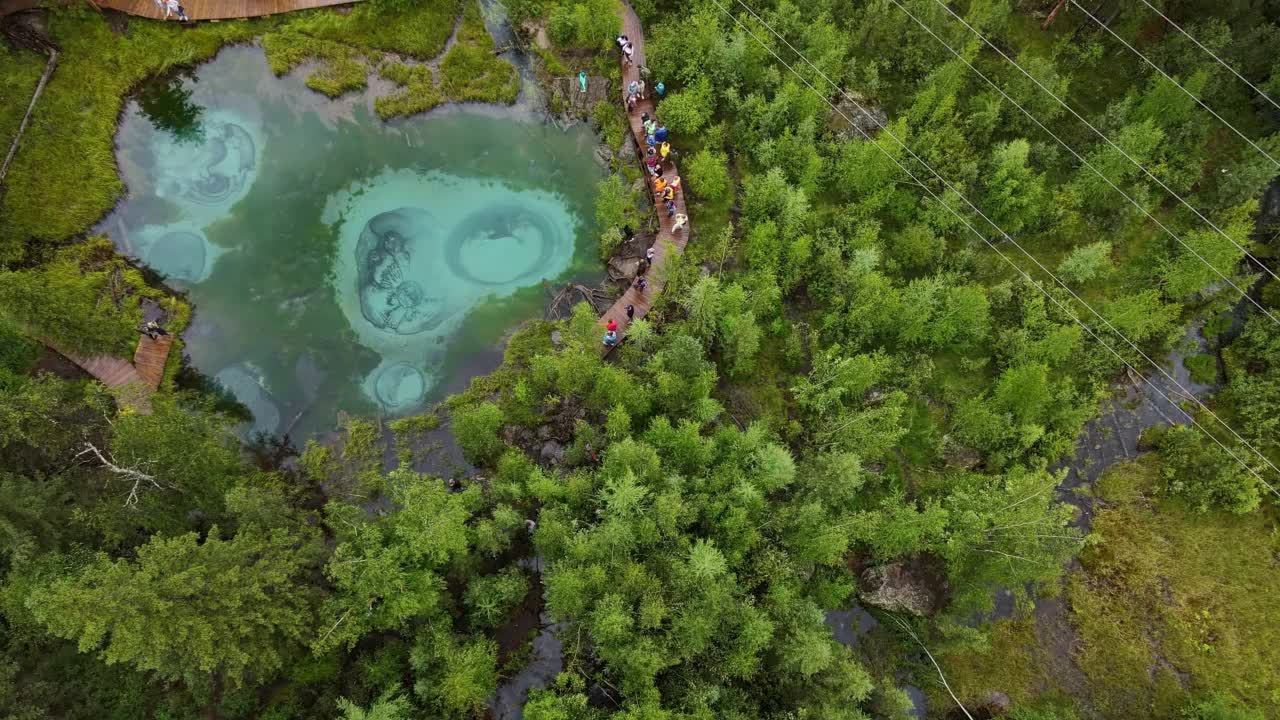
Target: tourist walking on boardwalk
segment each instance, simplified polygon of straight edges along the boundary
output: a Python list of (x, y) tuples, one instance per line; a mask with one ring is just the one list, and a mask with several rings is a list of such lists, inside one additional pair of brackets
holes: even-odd
[(670, 143), (664, 141), (659, 147), (658, 153), (659, 155), (660, 161), (666, 161), (669, 155), (670, 155), (671, 149)]
[(616, 331), (612, 330), (608, 330), (604, 336), (603, 340), (603, 344), (607, 346), (612, 347), (616, 345), (618, 340)]
[(607, 331), (612, 332), (616, 332), (618, 328), (618, 323), (612, 318), (608, 320), (607, 327)]
[(167, 336), (168, 332), (155, 320), (151, 320), (144, 325), (140, 330), (141, 333), (153, 340), (157, 340), (162, 336)]
[(633, 61), (634, 45), (628, 40), (622, 47), (623, 58), (627, 65), (632, 65)]
[(645, 164), (651, 176), (657, 176), (657, 172), (660, 168), (660, 160), (653, 148), (649, 148), (646, 154)]
[(687, 223), (688, 219), (685, 214), (677, 214), (673, 223), (672, 232), (675, 233), (682, 231)]
[(643, 294), (647, 287), (647, 280), (642, 276), (636, 278), (634, 286), (639, 293)]
[(168, 18), (170, 14), (175, 14), (181, 22), (185, 22), (189, 21), (184, 9), (179, 3), (178, 0), (166, 0), (165, 13), (165, 19)]
[(669, 131), (665, 125), (659, 125), (654, 133), (655, 138), (658, 143), (664, 143), (667, 139)]
[(646, 116), (643, 120), (643, 128), (646, 136), (653, 136), (657, 128), (656, 119)]
[(620, 49), (624, 47), (629, 41), (628, 35), (621, 34), (614, 40)]
[(655, 250), (653, 246), (652, 246), (647, 249), (644, 257), (647, 262), (651, 264), (653, 263), (655, 256)]
[(628, 114), (633, 113), (636, 108), (637, 104), (637, 97), (633, 94), (628, 94), (626, 101), (626, 107)]
[(655, 95), (659, 98), (663, 97), (665, 93), (665, 84), (661, 81), (656, 83), (654, 89)]
[(628, 84), (627, 89), (629, 95), (636, 95), (639, 99), (640, 95), (640, 86), (639, 82), (633, 80)]
[(646, 83), (642, 77), (638, 82), (638, 95), (641, 100), (645, 99)]
[(625, 308), (626, 314), (629, 322), (634, 319), (634, 315), (635, 309), (633, 304), (628, 304)]

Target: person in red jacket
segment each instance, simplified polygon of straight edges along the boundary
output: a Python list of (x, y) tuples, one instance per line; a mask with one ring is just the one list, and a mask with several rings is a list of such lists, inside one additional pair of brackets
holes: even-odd
[(615, 319), (610, 318), (607, 324), (607, 331), (612, 332), (616, 332), (618, 328), (618, 325)]

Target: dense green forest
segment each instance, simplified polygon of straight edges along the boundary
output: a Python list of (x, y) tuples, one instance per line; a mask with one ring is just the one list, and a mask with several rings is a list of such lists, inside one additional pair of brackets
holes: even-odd
[[(526, 720), (832, 720), (1009, 716), (1019, 720), (1280, 718), (1280, 319), (1276, 266), (1280, 140), (1280, 6), (1260, 0), (965, 0), (749, 0), (631, 1), (645, 28), (649, 76), (666, 87), (656, 112), (673, 132), (696, 229), (683, 256), (664, 267), (666, 289), (616, 353), (602, 357), (596, 313), (582, 302), (563, 320), (529, 322), (511, 337), (502, 367), (429, 412), (393, 421), (353, 417), (303, 448), (235, 433), (244, 411), (173, 359), (150, 414), (137, 413), (51, 351), (129, 354), (144, 306), (160, 305), (179, 331), (194, 309), (88, 231), (122, 194), (112, 143), (121, 108), (140, 81), (210, 58), (225, 44), (259, 40), (277, 74), (308, 63), (308, 87), (335, 97), (379, 76), (396, 86), (375, 108), (386, 119), (453, 101), (513, 102), (519, 85), (468, 0), (370, 0), (354, 7), (182, 28), (69, 5), (40, 10), (40, 32), (62, 55), (2, 187), (0, 213), (0, 718), (341, 718), (484, 718), (496, 693), (538, 655), (534, 639), (554, 636), (563, 660), (522, 707)], [(582, 68), (613, 79), (616, 104), (593, 107), (591, 117), (611, 150), (626, 142), (616, 46), (623, 7), (615, 0), (506, 0), (543, 80)], [(604, 260), (620, 246), (622, 229), (655, 226), (640, 167), (620, 152), (596, 200)], [(8, 32), (0, 54), (0, 137), (8, 148), (46, 62), (26, 33)], [(444, 426), (470, 465), (442, 479), (423, 472)], [(834, 631), (836, 612), (853, 610), (853, 638)], [(411, 61), (441, 57), (435, 73)]]

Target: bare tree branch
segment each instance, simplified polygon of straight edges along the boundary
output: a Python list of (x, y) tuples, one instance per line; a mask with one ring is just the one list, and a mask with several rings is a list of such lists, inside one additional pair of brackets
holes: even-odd
[(125, 501), (125, 507), (135, 507), (138, 501), (141, 488), (148, 484), (156, 489), (162, 490), (166, 488), (153, 476), (135, 468), (123, 467), (114, 462), (114, 458), (110, 459), (99, 450), (94, 444), (86, 442), (83, 450), (75, 456), (76, 459), (91, 453), (108, 471), (133, 481)]

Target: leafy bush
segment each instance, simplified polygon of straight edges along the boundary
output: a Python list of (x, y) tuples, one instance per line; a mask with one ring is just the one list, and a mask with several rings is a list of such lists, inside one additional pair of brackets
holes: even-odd
[[(1150, 429), (1143, 438), (1158, 448), (1164, 461), (1157, 487), (1163, 494), (1181, 499), (1198, 512), (1220, 510), (1239, 514), (1253, 511), (1260, 505), (1260, 495), (1256, 478), (1224, 450), (1197, 429), (1181, 425), (1165, 428)], [(1236, 457), (1248, 457), (1244, 453), (1236, 451)]]
[(683, 163), (690, 192), (714, 206), (721, 207), (726, 206), (732, 201), (733, 195), (732, 179), (729, 173), (725, 153), (703, 148)]
[(669, 95), (659, 103), (658, 114), (672, 131), (690, 135), (694, 135), (709, 123), (712, 115), (714, 99), (710, 83), (705, 77), (681, 91)]
[(1111, 269), (1110, 255), (1112, 248), (1110, 241), (1100, 241), (1075, 248), (1061, 263), (1058, 268), (1058, 273), (1066, 279), (1081, 283), (1105, 276)]
[(509, 567), (498, 574), (474, 578), (468, 584), (464, 600), (472, 621), (476, 626), (490, 628), (500, 625), (513, 608), (521, 602), (528, 591), (529, 580), (519, 568)]
[(499, 434), (503, 421), (503, 414), (499, 407), (492, 403), (486, 402), (478, 405), (462, 408), (454, 411), (453, 432), (463, 450), (468, 462), (479, 465), (494, 460), (505, 446)]
[(609, 48), (620, 31), (621, 19), (617, 13), (615, 0), (583, 0), (577, 3), (566, 0), (553, 7), (548, 24), (548, 31), (551, 38), (558, 46), (569, 48), (602, 49)]

